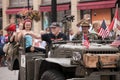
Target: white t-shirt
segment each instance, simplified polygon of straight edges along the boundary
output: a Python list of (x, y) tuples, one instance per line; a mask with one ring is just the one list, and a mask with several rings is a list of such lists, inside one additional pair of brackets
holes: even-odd
[(71, 35), (69, 35), (69, 40), (72, 41), (73, 37), (74, 39), (75, 34)]
[(47, 45), (46, 41), (42, 41), (38, 39), (34, 39), (34, 43), (33, 46), (45, 49), (46, 44)]

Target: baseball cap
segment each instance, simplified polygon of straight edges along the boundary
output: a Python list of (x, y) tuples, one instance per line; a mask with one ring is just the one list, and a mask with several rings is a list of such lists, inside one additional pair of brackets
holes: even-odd
[(61, 27), (59, 23), (57, 22), (53, 22), (50, 26), (50, 28), (53, 27)]

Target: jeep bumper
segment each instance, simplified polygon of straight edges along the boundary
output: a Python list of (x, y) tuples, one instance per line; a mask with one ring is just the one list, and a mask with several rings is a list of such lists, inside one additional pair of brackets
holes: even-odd
[(69, 80), (120, 80), (120, 72), (93, 72), (93, 74), (92, 72), (90, 76), (87, 76), (83, 78), (76, 78), (66, 79)]

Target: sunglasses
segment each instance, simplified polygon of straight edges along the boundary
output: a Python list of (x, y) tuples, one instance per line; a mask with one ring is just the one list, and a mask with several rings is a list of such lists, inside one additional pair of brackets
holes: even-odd
[(51, 27), (51, 29), (56, 29), (58, 27)]

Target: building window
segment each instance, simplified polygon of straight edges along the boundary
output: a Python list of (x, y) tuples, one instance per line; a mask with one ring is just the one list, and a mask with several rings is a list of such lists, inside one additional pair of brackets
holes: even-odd
[(10, 7), (13, 6), (11, 7), (18, 5), (18, 0), (11, 0), (9, 1)]
[(57, 13), (57, 21), (60, 22), (61, 22), (62, 18), (63, 20), (64, 15), (64, 11), (60, 11), (58, 12)]
[(21, 2), (25, 2), (27, 0), (20, 0)]
[(50, 14), (51, 16), (50, 12), (43, 12), (43, 27), (42, 27), (44, 31), (47, 27), (48, 28), (49, 24), (50, 25), (51, 20), (50, 19), (51, 17)]
[[(44, 30), (48, 27), (49, 27), (51, 23), (51, 19), (52, 15), (51, 17), (51, 12), (43, 12), (43, 20), (42, 25), (43, 25), (42, 29)], [(58, 11), (57, 14), (57, 22), (60, 22), (61, 24), (60, 25), (62, 26), (61, 20), (62, 21), (63, 18), (65, 14), (71, 15), (70, 14), (70, 10), (66, 10), (68, 11)]]
[(91, 10), (82, 10), (81, 13), (81, 19), (87, 19), (85, 20), (91, 19)]
[[(10, 6), (8, 7), (27, 7), (27, 0), (10, 0), (9, 2)], [(33, 6), (33, 3), (32, 5), (33, 1), (34, 0), (29, 0), (30, 6)]]

